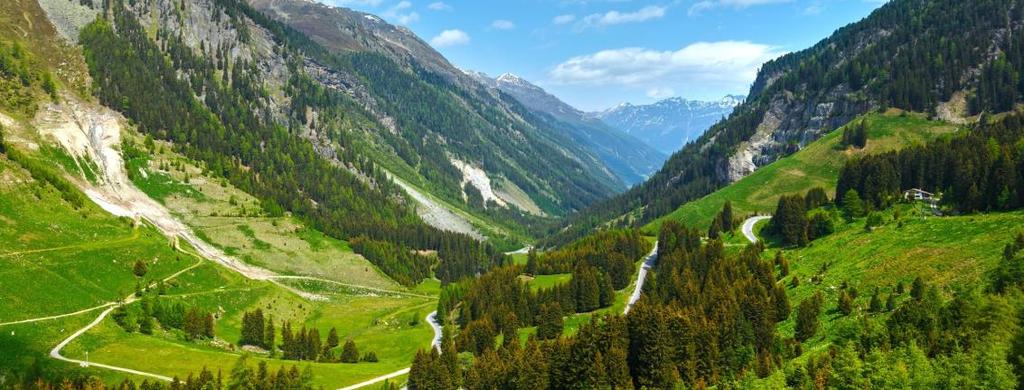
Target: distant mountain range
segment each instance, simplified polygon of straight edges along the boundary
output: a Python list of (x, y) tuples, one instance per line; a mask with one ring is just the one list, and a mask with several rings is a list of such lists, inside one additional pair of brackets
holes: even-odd
[(661, 167), (667, 155), (639, 139), (601, 121), (575, 108), (521, 77), (508, 72), (494, 79), (482, 72), (464, 71), (469, 75), (481, 83), (513, 97), (553, 128), (560, 129), (563, 133), (598, 157), (619, 179), (629, 186), (643, 181), (652, 173)]
[(689, 100), (678, 97), (669, 98), (649, 105), (636, 105), (625, 103), (601, 112), (591, 113), (587, 117), (599, 119), (610, 126), (639, 139), (662, 152), (669, 155), (679, 150), (686, 143), (696, 139), (714, 124), (730, 114), (734, 108), (745, 100), (745, 96), (728, 95), (717, 101), (707, 101)]

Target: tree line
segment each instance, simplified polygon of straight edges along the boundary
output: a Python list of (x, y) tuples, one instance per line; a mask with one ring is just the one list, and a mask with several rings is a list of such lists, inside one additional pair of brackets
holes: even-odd
[(280, 324), (281, 344), (275, 344), (276, 336), (275, 327), (272, 316), (265, 316), (261, 309), (243, 312), (241, 335), (238, 345), (243, 346), (247, 345), (259, 347), (269, 352), (271, 356), (278, 356), (279, 350), (281, 359), (324, 362), (356, 363), (360, 361), (371, 362), (377, 362), (378, 358), (375, 352), (370, 351), (361, 356), (354, 341), (348, 339), (338, 354), (335, 350), (341, 345), (336, 328), (331, 327), (325, 340), (321, 338), (321, 334), (317, 328), (305, 328), (294, 329), (290, 321), (285, 321)]
[(173, 377), (171, 382), (145, 380), (138, 382), (131, 379), (126, 379), (111, 386), (96, 376), (67, 376), (54, 379), (49, 379), (37, 373), (30, 373), (13, 378), (8, 384), (15, 389), (54, 390), (205, 390), (215, 389), (292, 390), (315, 390), (313, 370), (308, 366), (301, 370), (296, 366), (286, 367), (282, 365), (276, 371), (271, 369), (265, 361), (261, 361), (254, 367), (249, 364), (248, 357), (243, 355), (237, 361), (226, 377), (219, 371), (215, 373), (204, 366), (198, 373), (190, 374), (185, 378)]
[(948, 139), (943, 139), (893, 152), (848, 161), (841, 170), (836, 189), (838, 203), (843, 203), (848, 192), (854, 189), (868, 210), (881, 210), (902, 198), (902, 191), (917, 188), (941, 195), (943, 205), (961, 213), (1009, 210), (1024, 207), (1024, 151), (1017, 146), (1024, 138), (1024, 117), (1016, 112), (1000, 120), (992, 120), (986, 115), (972, 128)]
[(166, 330), (174, 329), (182, 332), (185, 340), (210, 339), (215, 338), (215, 319), (213, 313), (194, 306), (187, 306), (180, 302), (171, 303), (162, 298), (148, 295), (141, 298), (139, 305), (120, 305), (111, 313), (111, 317), (121, 328), (130, 333), (135, 332), (146, 334), (153, 334), (158, 324)]

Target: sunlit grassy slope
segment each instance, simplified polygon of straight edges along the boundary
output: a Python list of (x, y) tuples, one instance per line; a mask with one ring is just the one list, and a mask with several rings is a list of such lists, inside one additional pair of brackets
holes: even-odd
[(845, 161), (861, 155), (882, 153), (921, 143), (955, 131), (956, 127), (948, 123), (929, 120), (920, 114), (906, 113), (896, 110), (891, 110), (883, 114), (875, 113), (864, 115), (867, 121), (869, 141), (863, 150), (842, 148), (840, 144), (844, 128), (831, 132), (798, 152), (759, 169), (750, 175), (701, 199), (686, 203), (671, 213), (644, 226), (644, 233), (655, 234), (665, 220), (673, 219), (689, 225), (705, 228), (728, 199), (732, 202), (735, 214), (740, 216), (757, 212), (769, 213), (774, 209), (779, 196), (806, 191), (819, 186), (833, 193), (839, 171)]

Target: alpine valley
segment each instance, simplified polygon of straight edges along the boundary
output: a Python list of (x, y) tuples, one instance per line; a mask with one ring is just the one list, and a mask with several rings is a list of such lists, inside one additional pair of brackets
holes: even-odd
[[(886, 2), (751, 1), (633, 2), (487, 2), (486, 6), (459, 2), (264, 0), (3, 0), (0, 4), (0, 389), (538, 389), (1021, 389), (1024, 384), (1024, 0), (890, 0)], [(865, 10), (809, 47), (779, 48), (735, 39), (793, 40), (782, 12), (807, 23), (836, 23), (820, 13)], [(681, 91), (716, 86), (711, 100), (676, 97), (582, 110), (566, 102), (621, 101), (643, 85)], [(470, 32), (448, 28), (429, 40), (416, 35), (428, 17), (484, 26)], [(520, 52), (555, 51), (569, 60), (555, 66)], [(643, 49), (666, 41), (697, 43), (675, 52)], [(710, 26), (692, 37), (675, 36), (687, 22)], [(453, 64), (464, 62), (505, 73), (496, 77)], [(607, 42), (625, 47), (576, 55)], [(491, 11), (515, 14), (517, 20), (494, 19)], [(752, 14), (764, 22), (735, 27)]]

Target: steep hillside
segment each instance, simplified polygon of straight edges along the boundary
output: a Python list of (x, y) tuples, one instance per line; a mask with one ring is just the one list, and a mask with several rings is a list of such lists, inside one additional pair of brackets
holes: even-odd
[[(407, 289), (381, 271), (394, 273), (394, 263), (377, 266), (351, 250), (349, 243), (323, 234), (301, 217), (277, 214), (261, 199), (241, 190), (207, 164), (177, 152), (188, 148), (140, 135), (133, 122), (77, 93), (76, 82), (88, 83), (85, 60), (76, 49), (63, 45), (52, 28), (38, 28), (38, 42), (9, 36), (0, 37), (0, 145), (0, 258), (5, 259), (4, 282), (0, 287), (0, 387), (25, 386), (38, 380), (67, 378), (118, 383), (125, 379), (167, 381), (173, 376), (186, 378), (206, 369), (228, 373), (245, 355), (251, 364), (264, 363), (271, 371), (310, 366), (306, 386), (337, 388), (403, 369), (419, 347), (430, 346), (433, 330), (422, 318), (435, 304), (436, 279)], [(329, 341), (312, 356), (295, 357), (291, 326), (302, 328), (303, 338), (321, 343), (321, 334), (354, 342), (375, 360), (344, 364), (336, 361), (342, 347)], [(49, 26), (42, 10), (31, 1), (0, 10), (0, 28)], [(243, 342), (248, 312), (265, 311), (273, 326), (266, 332), (282, 342), (283, 351), (271, 341), (269, 350)]]
[(892, 107), (934, 114), (950, 121), (962, 121), (966, 115), (986, 110), (993, 112), (1009, 110), (1020, 98), (1020, 68), (1024, 66), (1024, 58), (1014, 37), (1024, 33), (1021, 17), (1024, 3), (1017, 1), (896, 0), (888, 2), (861, 21), (837, 30), (832, 36), (805, 50), (789, 54), (769, 62), (762, 67), (746, 101), (727, 118), (671, 157), (662, 169), (643, 185), (570, 219), (571, 227), (561, 236), (574, 236), (631, 211), (641, 210), (639, 222), (647, 222), (668, 213), (687, 201), (697, 199), (751, 173), (755, 170), (797, 150), (861, 114), (880, 107)]
[[(418, 258), (411, 265), (397, 259), (412, 249), (440, 251), (440, 266), (433, 269), (444, 279), (457, 279), (497, 262), (498, 251), (490, 244), (481, 244), (468, 235), (448, 232), (423, 224), (406, 192), (388, 178), (388, 172), (373, 160), (401, 159), (382, 149), (393, 136), (347, 96), (333, 91), (306, 75), (301, 52), (285, 44), (294, 32), (265, 18), (243, 4), (227, 1), (184, 3), (159, 2), (142, 4), (106, 3), (108, 18), (99, 17), (103, 4), (45, 3), (49, 19), (81, 32), (78, 38), (93, 81), (93, 91), (103, 103), (125, 114), (145, 135), (171, 142), (177, 152), (199, 163), (204, 173), (223, 178), (237, 188), (254, 196), (265, 213), (276, 218), (289, 211), (310, 227), (341, 240), (361, 239), (354, 249), (407, 285), (432, 276), (430, 259)], [(98, 16), (83, 27), (67, 21), (67, 15), (85, 12)]]
[(701, 101), (678, 98), (671, 98), (647, 105), (636, 105), (625, 103), (600, 112), (590, 113), (589, 117), (596, 118), (612, 127), (635, 137), (665, 154), (670, 155), (681, 149), (685, 144), (698, 138), (713, 125), (729, 115), (735, 107), (743, 102), (746, 97), (729, 95), (718, 101)]
[(644, 180), (661, 166), (667, 156), (634, 137), (606, 125), (598, 120), (588, 118), (586, 114), (553, 96), (541, 88), (518, 76), (507, 73), (494, 79), (480, 72), (466, 72), (472, 77), (483, 84), (499, 90), (512, 96), (553, 128), (562, 132), (600, 158), (626, 185), (631, 186)]
[[(727, 201), (731, 201), (735, 215), (742, 216), (754, 213), (770, 214), (776, 206), (779, 197), (786, 194), (801, 193), (815, 187), (822, 187), (833, 196), (841, 168), (849, 160), (871, 154), (879, 154), (921, 144), (956, 131), (956, 126), (945, 122), (927, 120), (923, 114), (908, 113), (897, 110), (890, 110), (883, 114), (874, 113), (868, 114), (810, 144), (795, 154), (787, 156), (764, 167), (730, 185), (699, 199), (686, 203), (674, 211), (644, 226), (645, 232), (654, 235), (666, 220), (675, 220), (689, 226), (706, 228)], [(845, 130), (859, 125), (862, 119), (867, 127), (867, 145), (863, 148), (847, 147), (841, 143)]]
[[(500, 195), (522, 191), (546, 214), (559, 215), (582, 208), (624, 188), (623, 184), (594, 153), (532, 113), (510, 96), (495, 93), (452, 65), (407, 29), (389, 25), (375, 16), (312, 2), (296, 0), (257, 0), (249, 2), (256, 9), (325, 45), (325, 52), (318, 52), (293, 34), (288, 34), (292, 44), (300, 45), (309, 57), (306, 68), (313, 77), (354, 100), (400, 139), (390, 145), (416, 173), (394, 172), (407, 180), (417, 182), (446, 199), (475, 203), (477, 209), (487, 209), (487, 203), (473, 202), (473, 195), (463, 190), (469, 175), (454, 165), (468, 165), (483, 171), (496, 186), (493, 190), (505, 203), (521, 203), (514, 197)], [(519, 204), (519, 210), (529, 210), (531, 205)], [(492, 189), (478, 188), (483, 193)]]

